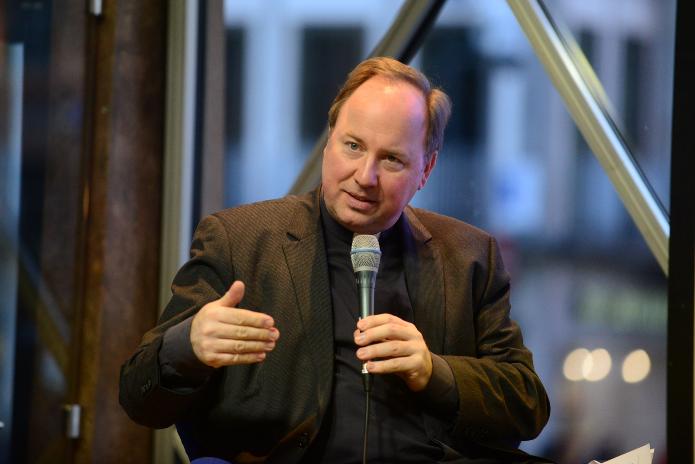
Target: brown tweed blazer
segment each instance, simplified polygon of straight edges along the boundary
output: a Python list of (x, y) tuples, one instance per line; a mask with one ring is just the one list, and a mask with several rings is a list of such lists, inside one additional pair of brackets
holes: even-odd
[[(202, 447), (201, 453), (217, 455), (238, 462), (297, 462), (316, 435), (330, 399), (333, 379), (333, 335), (331, 301), (326, 257), (319, 213), (319, 196), (317, 192), (228, 209), (204, 218), (197, 228), (191, 248), (191, 258), (178, 273), (172, 285), (173, 295), (156, 328), (148, 332), (134, 355), (121, 367), (120, 402), (130, 417), (138, 423), (159, 428), (176, 423)], [(509, 281), (502, 266), (497, 245), (491, 236), (461, 221), (409, 206), (405, 211), (410, 233), (406, 240), (405, 273), (416, 324), (432, 352), (440, 354), (453, 370), (459, 395), (459, 409), (454, 423), (447, 423), (425, 412), (426, 430), (432, 439), (462, 451), (474, 443), (508, 443), (535, 437), (546, 423), (550, 408), (544, 388), (533, 369), (531, 353), (524, 347), (519, 327), (509, 319)], [(220, 297), (234, 280), (244, 280), (247, 290), (240, 306), (272, 315), (281, 334), (277, 347), (262, 364), (221, 368), (200, 388), (171, 390), (161, 385), (158, 353), (165, 330), (195, 314), (204, 304)]]

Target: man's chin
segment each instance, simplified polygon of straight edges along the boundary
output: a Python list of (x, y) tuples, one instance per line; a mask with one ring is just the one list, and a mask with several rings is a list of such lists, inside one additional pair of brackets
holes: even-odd
[(350, 214), (337, 218), (339, 223), (344, 227), (354, 233), (361, 234), (375, 234), (379, 232), (378, 227), (370, 217), (352, 212)]

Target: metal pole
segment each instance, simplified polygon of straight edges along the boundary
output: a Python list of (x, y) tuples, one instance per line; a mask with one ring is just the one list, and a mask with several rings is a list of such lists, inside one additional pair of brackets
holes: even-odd
[(692, 2), (679, 1), (677, 5), (675, 41), (672, 135), (671, 148), (671, 207), (670, 276), (668, 286), (667, 371), (667, 453), (669, 462), (679, 463), (694, 462), (695, 458), (694, 376), (695, 348), (694, 344), (695, 300), (695, 172), (693, 161), (695, 147), (693, 132), (695, 125), (695, 93), (692, 88), (695, 77), (694, 31), (691, 22), (693, 11)]
[(668, 248), (670, 228), (668, 217), (635, 161), (606, 109), (604, 93), (590, 66), (577, 47), (568, 47), (569, 35), (560, 32), (540, 0), (508, 0), (509, 5), (556, 88), (562, 97), (568, 110), (587, 143), (614, 185), (622, 201), (664, 273), (668, 276)]

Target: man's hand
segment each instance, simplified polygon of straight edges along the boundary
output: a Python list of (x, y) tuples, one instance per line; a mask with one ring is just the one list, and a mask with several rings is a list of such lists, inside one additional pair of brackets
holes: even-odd
[(235, 281), (227, 292), (219, 299), (204, 306), (194, 317), (191, 326), (190, 338), (193, 350), (198, 359), (205, 364), (214, 367), (256, 363), (264, 360), (267, 352), (272, 351), (279, 336), (279, 331), (275, 328), (273, 318), (266, 314), (242, 309), (236, 307), (243, 298), (245, 287), (242, 281)]
[(390, 314), (377, 314), (358, 321), (354, 337), (355, 343), (362, 348), (357, 349), (357, 358), (367, 363), (367, 370), (373, 374), (393, 373), (403, 378), (410, 390), (415, 391), (421, 391), (427, 386), (432, 374), (432, 360), (431, 355), (422, 335), (414, 325)]

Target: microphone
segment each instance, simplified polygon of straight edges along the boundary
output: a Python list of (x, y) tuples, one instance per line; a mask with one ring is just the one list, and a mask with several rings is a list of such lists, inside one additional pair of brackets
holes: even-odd
[(374, 314), (374, 292), (376, 276), (378, 271), (380, 261), (381, 253), (378, 240), (375, 235), (354, 235), (351, 250), (351, 259), (360, 295), (360, 319)]
[[(351, 260), (359, 292), (360, 304), (360, 320), (374, 314), (374, 295), (375, 283), (380, 261), (381, 253), (377, 236), (373, 235), (354, 235), (351, 250)], [(371, 390), (371, 377), (366, 368), (366, 363), (364, 363), (362, 369), (365, 391)]]

